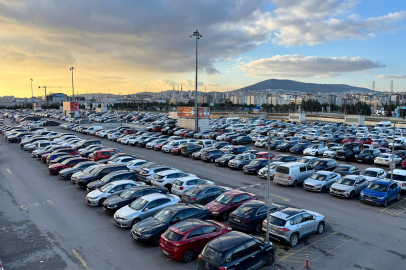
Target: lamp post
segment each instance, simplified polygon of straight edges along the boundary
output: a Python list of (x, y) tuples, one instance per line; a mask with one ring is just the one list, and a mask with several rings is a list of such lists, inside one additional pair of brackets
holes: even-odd
[(32, 78), (28, 81), (31, 81), (31, 85), (32, 99), (32, 107), (34, 110), (33, 102), (34, 104), (33, 99), (33, 90), (32, 85), (33, 79)]
[[(393, 169), (395, 168), (394, 159), (395, 140), (396, 124), (396, 122), (394, 122), (394, 128), (392, 144), (392, 155), (390, 167), (391, 169), (391, 181), (393, 181)], [(406, 124), (406, 122), (400, 122), (397, 124)]]
[(270, 134), (268, 131), (268, 160), (267, 171), (267, 175), (268, 189), (266, 201), (267, 209), (267, 223), (266, 238), (266, 242), (269, 242), (269, 229), (270, 215), (270, 211), (272, 203), (272, 199), (270, 195)]
[(74, 69), (75, 70), (73, 66), (72, 68), (71, 66), (70, 71), (72, 71), (72, 95), (73, 93), (72, 99), (72, 103), (74, 100), (74, 89), (73, 74)]
[(198, 31), (197, 29), (190, 37), (191, 39), (194, 35), (196, 38), (196, 66), (195, 85), (195, 130), (198, 131), (198, 89), (197, 91), (198, 87), (198, 38), (199, 40), (202, 36)]

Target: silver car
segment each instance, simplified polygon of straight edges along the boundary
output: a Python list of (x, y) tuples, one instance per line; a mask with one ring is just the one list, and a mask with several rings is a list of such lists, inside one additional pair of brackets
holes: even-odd
[[(304, 237), (315, 233), (320, 234), (324, 233), (325, 225), (325, 217), (318, 213), (311, 211), (302, 209), (292, 208), (287, 208), (280, 211), (270, 214), (269, 234), (271, 238), (273, 238), (281, 242), (288, 243), (291, 247), (295, 247), (298, 243), (300, 239)], [(262, 230), (266, 232), (267, 226), (267, 220), (265, 219), (262, 226)]]
[(342, 178), (332, 185), (330, 189), (330, 194), (333, 195), (342, 197), (346, 197), (352, 199), (363, 190), (367, 186), (369, 182), (365, 177), (358, 175), (349, 175)]
[(315, 173), (309, 178), (304, 181), (303, 186), (304, 189), (312, 191), (325, 192), (337, 181), (342, 178), (340, 174), (328, 171), (319, 171)]
[(134, 186), (138, 185), (140, 184), (138, 184), (132, 180), (121, 180), (113, 182), (112, 182), (105, 185), (100, 188), (95, 190), (88, 193), (86, 197), (86, 203), (91, 206), (102, 206), (105, 200), (115, 195), (119, 195), (121, 193), (125, 190)]
[(116, 211), (113, 222), (118, 226), (123, 227), (131, 227), (142, 220), (152, 216), (159, 211), (164, 208), (171, 205), (176, 204), (180, 202), (180, 198), (176, 195), (160, 194), (151, 194), (139, 198), (133, 202), (129, 205), (123, 207)]

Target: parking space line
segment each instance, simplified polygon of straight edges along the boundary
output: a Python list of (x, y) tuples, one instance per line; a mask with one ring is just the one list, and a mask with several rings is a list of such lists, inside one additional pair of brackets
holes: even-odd
[(386, 208), (381, 210), (380, 212), (386, 213), (391, 215), (395, 215), (396, 216), (401, 214), (406, 211), (406, 198)]
[(6, 169), (9, 173), (10, 175), (11, 173), (11, 172), (8, 168)]
[[(335, 250), (348, 243), (352, 241), (352, 239), (348, 239), (350, 240), (347, 240), (343, 243), (328, 251), (329, 253)], [(324, 256), (326, 255), (324, 254), (323, 254), (319, 256), (314, 259), (311, 260), (314, 261), (315, 261)]]
[(91, 270), (91, 269), (81, 255), (74, 249), (72, 251), (74, 255), (81, 263), (85, 269)]

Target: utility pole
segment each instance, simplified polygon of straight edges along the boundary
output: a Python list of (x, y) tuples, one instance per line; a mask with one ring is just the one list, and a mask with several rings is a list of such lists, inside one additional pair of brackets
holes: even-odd
[(269, 229), (270, 215), (270, 211), (272, 203), (272, 199), (270, 195), (270, 136), (271, 138), (269, 131), (268, 134), (268, 157), (267, 174), (268, 190), (266, 199), (267, 213), (267, 223), (266, 238), (266, 242), (269, 242)]
[(32, 85), (33, 79), (32, 78), (28, 81), (31, 81), (31, 85), (32, 99), (32, 106), (34, 109), (33, 102), (34, 104), (33, 99), (33, 90)]
[(73, 73), (74, 69), (75, 70), (73, 66), (72, 68), (71, 66), (70, 71), (72, 71), (72, 103), (74, 100), (74, 88)]
[(196, 38), (196, 67), (195, 84), (195, 130), (198, 131), (198, 38), (199, 40), (202, 36), (198, 31), (197, 29), (191, 36), (190, 34), (190, 38), (192, 38), (192, 36), (195, 36)]

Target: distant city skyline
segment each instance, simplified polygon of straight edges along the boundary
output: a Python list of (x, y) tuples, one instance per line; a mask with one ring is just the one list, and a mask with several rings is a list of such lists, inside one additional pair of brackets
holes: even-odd
[(32, 97), (29, 78), (33, 78), (33, 96), (41, 96), (45, 92), (37, 86), (62, 86), (60, 93), (71, 94), (71, 73), (69, 68), (74, 66), (75, 94), (103, 92), (114, 94), (132, 94), (146, 91), (157, 92), (183, 86), (184, 90), (194, 90), (195, 40), (188, 38), (197, 28), (203, 37), (199, 41), (199, 91), (229, 91), (248, 86), (267, 79), (288, 79), (311, 83), (345, 84), (371, 89), (375, 80), (375, 90), (389, 92), (390, 81), (394, 79), (394, 92), (406, 92), (406, 73), (404, 47), (406, 43), (406, 7), (402, 1), (394, 0), (279, 0), (169, 1), (124, 1), (119, 4), (102, 0), (103, 4), (97, 1), (29, 1), (0, 0), (0, 96)]

